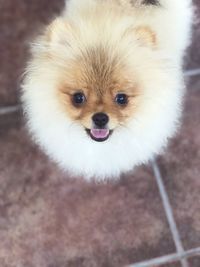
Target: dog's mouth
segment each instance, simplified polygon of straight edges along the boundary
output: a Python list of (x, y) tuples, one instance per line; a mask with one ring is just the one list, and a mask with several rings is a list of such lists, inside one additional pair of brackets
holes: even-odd
[(106, 128), (93, 128), (91, 129), (86, 129), (86, 131), (91, 138), (95, 141), (99, 142), (103, 142), (107, 140), (109, 138), (113, 131)]

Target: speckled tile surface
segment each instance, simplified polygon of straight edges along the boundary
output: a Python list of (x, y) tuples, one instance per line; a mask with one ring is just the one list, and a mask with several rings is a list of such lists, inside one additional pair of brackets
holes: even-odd
[(18, 100), (18, 91), (27, 56), (27, 52), (29, 43), (32, 39), (51, 18), (57, 14), (58, 14), (63, 5), (64, 0), (34, 0), (30, 1), (24, 0), (0, 0), (0, 53), (1, 57), (0, 72), (0, 105), (13, 104)]
[(191, 46), (188, 50), (188, 52), (186, 56), (186, 67), (187, 69), (200, 68), (200, 51), (199, 47), (200, 33), (200, 26), (199, 28), (200, 22), (200, 1), (198, 0), (193, 0), (194, 5), (195, 9), (195, 15), (193, 31), (193, 41)]
[(199, 267), (200, 265), (200, 254), (199, 256), (191, 258), (189, 261), (190, 266), (193, 267)]
[[(173, 263), (167, 264), (160, 266), (154, 266), (157, 267), (181, 267), (181, 265), (178, 261), (177, 263)], [(152, 267), (154, 267), (153, 265)]]
[(178, 225), (185, 249), (189, 249), (200, 246), (200, 171), (200, 111), (199, 105), (200, 101), (200, 90), (199, 83), (193, 82), (188, 84), (190, 87), (186, 96), (186, 101), (183, 124), (177, 137), (171, 144), (171, 145), (164, 157), (159, 161), (162, 168), (162, 172), (170, 199)]

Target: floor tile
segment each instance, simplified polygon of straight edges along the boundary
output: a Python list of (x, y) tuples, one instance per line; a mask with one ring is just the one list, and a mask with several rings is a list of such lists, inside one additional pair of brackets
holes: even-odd
[(189, 90), (186, 96), (186, 102), (183, 123), (178, 135), (171, 143), (170, 147), (164, 156), (159, 161), (166, 186), (174, 212), (178, 226), (185, 249), (195, 248), (200, 246), (200, 172), (200, 104), (200, 90)]
[(22, 123), (23, 119), (22, 116), (22, 112), (20, 109), (19, 111), (2, 115), (0, 115), (0, 137), (3, 133), (4, 134), (9, 130), (13, 128), (15, 128), (19, 127)]
[(194, 257), (189, 260), (190, 267), (199, 267), (200, 265), (200, 255), (195, 257)]
[(186, 67), (187, 69), (200, 68), (200, 46), (199, 42), (200, 38), (200, 4), (199, 0), (193, 0), (196, 12), (195, 13), (195, 17), (193, 21), (194, 23), (193, 32), (192, 43), (189, 49), (188, 48), (188, 52), (186, 55)]
[(22, 74), (24, 71), (25, 63), (27, 56), (27, 51), (29, 40), (32, 40), (33, 35), (40, 31), (43, 24), (47, 23), (53, 15), (57, 14), (63, 5), (64, 0), (36, 0), (32, 1), (22, 0), (8, 0), (4, 1), (0, 1), (0, 10), (1, 14), (0, 19), (0, 51), (1, 55), (0, 74), (0, 105), (4, 104), (12, 104), (16, 102), (18, 98), (18, 90)]
[(80, 179), (73, 179), (63, 173), (38, 150), (30, 141), (23, 127), (16, 129), (10, 129), (7, 133), (1, 134), (0, 139), (1, 152), (0, 157), (0, 238), (1, 242), (0, 257), (0, 267), (8, 267), (28, 267), (36, 266), (45, 267), (53, 266), (66, 267), (91, 267), (120, 267), (128, 264), (169, 254), (175, 251), (155, 181), (150, 168), (140, 168), (133, 174), (129, 174), (123, 177), (117, 182), (101, 184), (87, 183)]
[(186, 77), (186, 83), (188, 92), (195, 91), (196, 91), (200, 90), (200, 75), (198, 75), (196, 76), (190, 77)]
[[(169, 263), (169, 264), (165, 264), (166, 265), (158, 266), (158, 267), (181, 267), (181, 264), (179, 262), (176, 262), (176, 263)], [(153, 267), (153, 266), (152, 266)], [(157, 267), (157, 266), (156, 267)]]

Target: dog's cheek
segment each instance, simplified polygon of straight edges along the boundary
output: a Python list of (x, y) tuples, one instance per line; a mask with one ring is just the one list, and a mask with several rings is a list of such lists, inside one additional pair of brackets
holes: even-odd
[(136, 38), (138, 42), (141, 46), (147, 46), (153, 48), (157, 47), (156, 46), (157, 41), (156, 34), (147, 26), (139, 26), (134, 30)]
[(125, 123), (129, 120), (132, 119), (137, 112), (139, 105), (139, 98), (132, 98), (128, 101), (130, 102), (123, 108), (121, 108), (120, 113), (120, 122)]
[(64, 114), (66, 114), (67, 117), (73, 120), (79, 120), (82, 113), (82, 108), (76, 108), (73, 104), (70, 96), (62, 92), (58, 91), (57, 96), (60, 107), (60, 108)]
[(83, 127), (87, 129), (91, 129), (92, 125), (92, 122), (91, 117), (89, 114), (88, 116), (84, 116), (80, 117), (80, 122)]

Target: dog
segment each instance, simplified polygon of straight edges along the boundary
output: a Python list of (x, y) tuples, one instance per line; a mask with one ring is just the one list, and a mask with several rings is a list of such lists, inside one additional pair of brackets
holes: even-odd
[(191, 0), (69, 0), (65, 9), (60, 16), (54, 19), (32, 45), (31, 50), (32, 55), (27, 67), (22, 88), (22, 99), (30, 133), (43, 150), (65, 170), (75, 176), (80, 176), (88, 180), (117, 179), (121, 174), (132, 170), (135, 166), (145, 163), (163, 151), (168, 141), (175, 133), (180, 120), (182, 101), (185, 89), (182, 70), (184, 52), (190, 41), (191, 37), (192, 5)]

